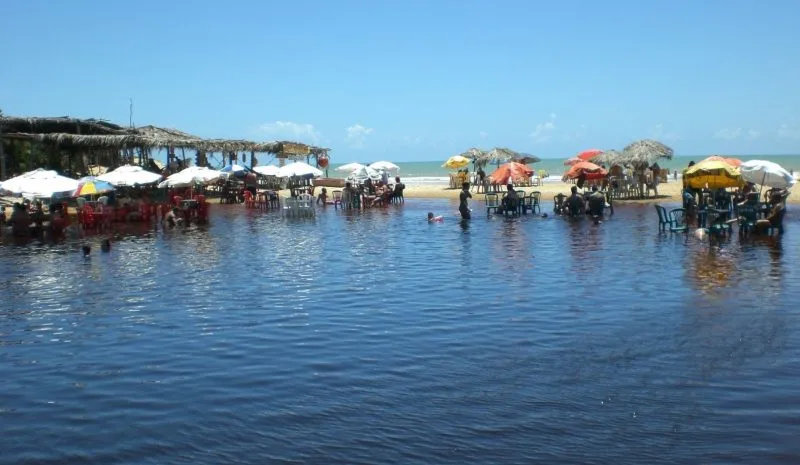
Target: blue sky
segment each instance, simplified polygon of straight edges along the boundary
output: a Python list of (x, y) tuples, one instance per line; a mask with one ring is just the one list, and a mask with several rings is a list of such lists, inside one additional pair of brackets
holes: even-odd
[(800, 4), (797, 0), (603, 1), (304, 1), (68, 1), (31, 0), (5, 3), (0, 56), (0, 106), (6, 114), (96, 117), (127, 125), (130, 97), (134, 102), (133, 123), (169, 126), (207, 137), (296, 140), (332, 148), (333, 162), (387, 159), (399, 161), (438, 160), (472, 147), (504, 146), (545, 157), (564, 157), (590, 147), (619, 148), (638, 138), (657, 138), (672, 146), (678, 155), (725, 154), (800, 154), (800, 28), (796, 27)]

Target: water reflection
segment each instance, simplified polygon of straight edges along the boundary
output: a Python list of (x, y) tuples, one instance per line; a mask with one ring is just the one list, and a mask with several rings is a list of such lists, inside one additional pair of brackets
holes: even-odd
[[(112, 252), (82, 259), (79, 240), (55, 245), (1, 246), (0, 357), (0, 418), (5, 427), (0, 446), (9, 463), (75, 461), (66, 451), (101, 451), (111, 461), (143, 461), (156, 446), (195, 463), (220, 463), (240, 455), (255, 463), (286, 462), (520, 463), (558, 461), (574, 463), (709, 463), (734, 461), (749, 450), (763, 454), (756, 463), (776, 463), (777, 453), (796, 462), (796, 361), (800, 356), (798, 307), (793, 302), (800, 286), (793, 264), (800, 258), (800, 242), (791, 234), (778, 241), (700, 241), (681, 234), (659, 235), (653, 209), (618, 207), (613, 218), (598, 226), (584, 219), (476, 217), (466, 223), (451, 215), (437, 225), (425, 222), (426, 211), (454, 211), (453, 202), (411, 200), (402, 206), (361, 212), (321, 209), (316, 218), (294, 221), (274, 212), (248, 211), (233, 206), (214, 208), (208, 227), (115, 234)], [(733, 451), (731, 460), (716, 457), (720, 450)], [(214, 447), (198, 453), (211, 436)]]

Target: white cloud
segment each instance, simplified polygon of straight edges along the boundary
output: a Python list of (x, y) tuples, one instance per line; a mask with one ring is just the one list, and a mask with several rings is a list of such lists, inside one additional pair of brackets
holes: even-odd
[(777, 131), (778, 137), (782, 138), (795, 139), (800, 139), (800, 129), (796, 125), (784, 123), (780, 125)]
[(662, 140), (666, 141), (675, 140), (679, 140), (681, 139), (680, 135), (672, 131), (669, 131), (665, 129), (663, 124), (659, 123), (660, 124), (655, 125), (652, 131), (653, 138), (657, 140)]
[(537, 124), (534, 130), (530, 135), (534, 142), (542, 143), (547, 141), (552, 138), (552, 133), (556, 130), (556, 126), (551, 120), (546, 122)]
[(479, 133), (479, 137), (482, 139), (486, 139), (488, 137), (488, 133), (484, 131), (480, 131)]
[(549, 117), (551, 120), (555, 120), (557, 116), (555, 113), (551, 112), (549, 116)]
[(346, 129), (347, 136), (346, 136), (345, 141), (349, 144), (350, 148), (363, 148), (367, 137), (368, 136), (373, 133), (374, 129), (363, 126), (359, 124), (354, 124)]
[(731, 140), (736, 139), (740, 137), (742, 133), (742, 128), (728, 129), (730, 128), (726, 128), (718, 130), (714, 133), (713, 137), (716, 139), (720, 139)]
[(578, 129), (572, 132), (567, 132), (561, 137), (565, 141), (578, 140), (582, 139), (587, 128), (587, 124), (581, 124)]
[(315, 143), (319, 140), (320, 134), (311, 124), (298, 123), (287, 121), (274, 121), (276, 122), (262, 124), (259, 128), (260, 131), (272, 137), (280, 139), (285, 138), (294, 141)]
[(714, 133), (713, 137), (714, 139), (731, 140), (735, 140), (741, 137), (745, 137), (750, 140), (754, 140), (761, 136), (760, 132), (753, 129), (749, 129), (746, 131), (742, 128), (726, 128), (718, 130)]

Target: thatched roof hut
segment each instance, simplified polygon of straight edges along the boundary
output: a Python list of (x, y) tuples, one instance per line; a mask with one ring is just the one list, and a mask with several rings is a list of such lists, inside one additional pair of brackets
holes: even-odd
[[(158, 127), (150, 125), (134, 128), (127, 128), (104, 121), (92, 119), (84, 120), (65, 117), (47, 118), (27, 118), (0, 116), (0, 140), (33, 142), (47, 146), (49, 151), (84, 152), (93, 152), (95, 159), (97, 151), (112, 154), (116, 153), (116, 157), (108, 155), (102, 162), (115, 166), (121, 163), (123, 157), (120, 152), (126, 151), (129, 159), (138, 151), (138, 158), (143, 166), (149, 162), (149, 151), (153, 149), (187, 149), (205, 153), (225, 153), (236, 152), (269, 153), (281, 158), (305, 158), (327, 156), (329, 149), (288, 141), (257, 142), (253, 141), (229, 139), (207, 139), (175, 129)], [(93, 160), (96, 164), (102, 160)]]
[(22, 117), (0, 116), (0, 133), (22, 133), (29, 134), (52, 133), (62, 133), (94, 135), (103, 134), (122, 134), (126, 132), (125, 128), (115, 124), (102, 120), (92, 119), (87, 119), (83, 120), (69, 117)]
[(592, 162), (599, 165), (605, 165), (611, 167), (617, 165), (622, 165), (625, 163), (624, 159), (624, 155), (620, 152), (616, 150), (607, 150), (592, 158)]
[(632, 143), (625, 147), (623, 151), (623, 159), (625, 163), (629, 163), (638, 169), (644, 169), (651, 166), (660, 159), (671, 159), (673, 155), (673, 149), (660, 142), (648, 139), (644, 139)]

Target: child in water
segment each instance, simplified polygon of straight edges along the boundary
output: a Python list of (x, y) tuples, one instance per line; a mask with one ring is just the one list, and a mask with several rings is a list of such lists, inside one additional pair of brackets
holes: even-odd
[(327, 189), (323, 187), (320, 193), (317, 198), (316, 202), (319, 206), (319, 204), (326, 205), (328, 196), (327, 193)]
[(427, 218), (427, 219), (429, 223), (434, 222), (441, 222), (443, 221), (443, 217), (441, 216), (435, 216), (433, 212), (429, 212)]

